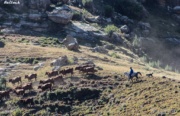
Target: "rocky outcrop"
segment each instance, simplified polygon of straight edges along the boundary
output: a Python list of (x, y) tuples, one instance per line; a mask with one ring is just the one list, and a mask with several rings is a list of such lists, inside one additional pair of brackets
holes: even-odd
[(180, 14), (180, 6), (175, 6), (173, 9), (174, 12), (178, 14)]
[(66, 55), (64, 56), (57, 58), (59, 59), (53, 60), (50, 64), (50, 66), (63, 66), (68, 64), (68, 59)]
[(92, 52), (97, 52), (105, 54), (109, 53), (107, 52), (109, 51), (105, 49), (104, 46), (98, 46), (96, 47), (92, 49), (91, 48)]
[(68, 48), (66, 49), (73, 50), (78, 50), (79, 49), (79, 45), (76, 39), (77, 38), (72, 37), (71, 35), (67, 35), (66, 38), (61, 42)]
[(30, 9), (35, 9), (41, 11), (45, 11), (47, 8), (51, 3), (51, 1), (49, 0), (19, 0), (20, 4), (12, 5), (14, 10), (19, 11), (17, 12), (22, 12), (26, 11)]
[(73, 16), (73, 14), (70, 8), (69, 7), (64, 5), (65, 6), (54, 9), (52, 12), (47, 12), (49, 19), (56, 23), (65, 24), (69, 23)]
[(128, 26), (127, 25), (123, 25), (120, 29), (122, 33), (129, 33), (129, 31), (130, 31)]

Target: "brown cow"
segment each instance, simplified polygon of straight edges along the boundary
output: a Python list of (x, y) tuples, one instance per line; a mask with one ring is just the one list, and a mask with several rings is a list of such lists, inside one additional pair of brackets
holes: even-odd
[(22, 89), (22, 85), (18, 86), (13, 89)]
[(30, 83), (22, 85), (21, 89), (24, 89), (24, 91), (29, 90), (29, 92), (32, 88), (33, 90), (32, 83)]
[(52, 87), (52, 84), (50, 83), (45, 83), (47, 84), (40, 85), (39, 84), (38, 89), (42, 89), (40, 90), (44, 91), (48, 89), (51, 91)]
[(2, 100), (4, 98), (9, 98), (9, 95), (12, 90), (11, 89), (4, 91), (0, 91), (0, 100)]
[(37, 78), (37, 74), (31, 74), (29, 75), (25, 75), (25, 80), (27, 77), (28, 81), (31, 81), (34, 77), (35, 81)]
[(58, 71), (53, 71), (51, 72), (47, 72), (44, 74), (49, 76), (47, 77), (50, 77), (55, 76), (59, 74)]
[(34, 105), (34, 98), (30, 97), (32, 98), (30, 98), (21, 99), (17, 102), (24, 105), (26, 106), (29, 105), (31, 106)]
[(70, 69), (65, 69), (60, 71), (61, 74), (65, 75), (69, 73), (71, 73), (71, 77), (72, 76), (74, 72), (73, 73), (73, 68), (68, 68)]
[(95, 67), (85, 67), (87, 68), (83, 68), (81, 71), (84, 73), (88, 74), (89, 73), (94, 73), (98, 71), (93, 68)]
[(79, 70), (79, 72), (83, 69), (87, 67), (95, 67), (95, 65), (93, 64), (85, 64), (83, 65), (78, 66), (74, 69), (76, 70)]
[(54, 80), (50, 78), (51, 79), (41, 80), (40, 80), (39, 84), (44, 84), (49, 83), (54, 84)]
[(9, 79), (9, 83), (10, 81), (13, 85), (14, 84), (18, 82), (18, 85), (20, 81), (22, 84), (21, 77), (14, 77), (16, 78)]
[(15, 92), (13, 93), (16, 93), (16, 95), (24, 95), (25, 91), (24, 89), (18, 89), (13, 91)]
[(62, 81), (63, 77), (64, 76), (57, 76), (53, 78), (53, 80), (57, 80), (61, 79)]

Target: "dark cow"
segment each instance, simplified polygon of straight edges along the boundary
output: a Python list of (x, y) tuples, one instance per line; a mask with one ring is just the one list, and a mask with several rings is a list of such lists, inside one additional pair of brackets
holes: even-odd
[(20, 81), (22, 84), (21, 77), (14, 77), (16, 78), (9, 79), (9, 83), (10, 81), (13, 85), (14, 84), (18, 82), (18, 85)]
[(9, 95), (12, 90), (10, 89), (5, 91), (0, 91), (0, 100), (2, 100), (4, 98), (9, 98), (11, 96)]
[(70, 69), (65, 69), (60, 71), (61, 74), (65, 75), (70, 73), (72, 77), (73, 73), (74, 75), (73, 68), (68, 68)]
[(51, 72), (47, 72), (44, 74), (49, 76), (47, 77), (50, 77), (55, 76), (59, 74), (58, 71), (53, 71)]
[(14, 93), (19, 96), (20, 95), (24, 95), (25, 91), (24, 89), (17, 89), (13, 91), (15, 92)]
[(79, 72), (83, 70), (84, 68), (89, 67), (93, 67), (94, 69), (95, 65), (93, 64), (85, 64), (83, 65), (82, 65), (75, 67), (75, 70), (79, 70)]
[(22, 89), (22, 85), (18, 86), (13, 89)]
[(93, 68), (95, 67), (85, 67), (87, 68), (83, 68), (81, 71), (84, 73), (88, 74), (89, 73), (94, 73), (98, 71)]
[(63, 77), (61, 76), (57, 76), (53, 78), (54, 82), (56, 80), (60, 80), (61, 79), (62, 81)]
[(30, 81), (34, 78), (36, 81), (37, 77), (37, 74), (31, 74), (29, 75), (25, 75), (25, 79), (29, 79), (27, 80)]
[(34, 105), (34, 98), (31, 97), (32, 98), (30, 98), (21, 99), (17, 102), (25, 106), (31, 105), (30, 106)]
[(50, 78), (51, 79), (41, 80), (40, 80), (39, 84), (44, 84), (49, 83), (54, 84), (54, 80)]
[(21, 89), (24, 89), (24, 91), (29, 90), (29, 92), (32, 88), (33, 90), (32, 83), (30, 83), (22, 85)]
[(40, 90), (44, 91), (48, 89), (51, 91), (52, 87), (52, 84), (50, 83), (45, 83), (47, 84), (40, 85), (39, 84), (38, 89), (42, 89)]

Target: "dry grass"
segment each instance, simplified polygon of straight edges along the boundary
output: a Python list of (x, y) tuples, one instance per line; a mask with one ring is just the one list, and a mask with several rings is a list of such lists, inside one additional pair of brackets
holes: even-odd
[[(65, 48), (45, 47), (36, 46), (23, 44), (15, 43), (8, 42), (4, 48), (0, 49), (0, 55), (2, 58), (6, 56), (10, 58), (19, 57), (41, 57), (46, 58), (45, 66), (36, 72), (32, 70), (34, 65), (26, 64), (20, 65), (15, 68), (10, 74), (7, 78), (12, 78), (16, 76), (22, 76), (23, 78), (23, 83), (29, 82), (24, 79), (25, 74), (37, 73), (38, 77), (37, 81), (47, 78), (45, 75), (45, 71), (51, 71), (50, 62), (54, 59), (64, 55), (71, 57), (75, 56), (79, 58), (83, 58), (87, 60), (92, 60), (95, 64), (104, 69), (96, 74), (100, 76), (109, 75), (118, 75), (126, 81), (118, 81), (118, 83), (122, 83), (118, 87), (114, 89), (109, 93), (105, 90), (102, 94), (108, 96), (108, 94), (113, 93), (114, 95), (115, 101), (119, 101), (121, 103), (109, 103), (101, 108), (96, 110), (92, 113), (88, 113), (91, 111), (84, 106), (79, 106), (79, 112), (85, 113), (90, 116), (100, 113), (105, 116), (109, 114), (115, 116), (124, 116), (137, 115), (148, 116), (154, 115), (160, 112), (169, 112), (174, 109), (175, 109), (174, 115), (179, 115), (180, 111), (180, 88), (179, 84), (168, 79), (163, 80), (161, 77), (165, 75), (169, 78), (178, 79), (180, 75), (175, 73), (149, 67), (142, 63), (137, 60), (139, 59), (134, 59), (134, 63), (130, 62), (131, 57), (127, 56), (118, 52), (119, 58), (115, 58), (105, 54), (96, 53), (92, 53), (87, 47), (81, 46), (80, 52), (69, 51)], [(129, 71), (129, 67), (134, 67), (132, 68), (136, 71), (142, 72), (143, 76), (141, 78), (143, 82), (132, 84), (128, 82), (125, 78), (120, 76), (125, 72)], [(145, 74), (154, 72), (155, 78), (149, 78), (145, 77)], [(74, 76), (83, 77), (80, 73), (79, 75), (77, 71)], [(6, 85), (13, 88), (12, 84), (7, 83), (9, 84)], [(69, 67), (74, 67), (77, 65), (66, 66)], [(0, 64), (0, 66), (4, 67), (4, 64)], [(127, 84), (130, 87), (126, 87)], [(176, 94), (175, 91), (179, 91)], [(78, 61), (81, 63), (82, 61)], [(163, 84), (159, 83), (163, 82)]]

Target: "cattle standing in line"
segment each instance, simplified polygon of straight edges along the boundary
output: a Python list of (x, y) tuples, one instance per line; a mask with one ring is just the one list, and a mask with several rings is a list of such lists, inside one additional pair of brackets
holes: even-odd
[(20, 81), (22, 84), (21, 77), (14, 77), (16, 78), (9, 79), (9, 83), (10, 81), (13, 85), (18, 82), (18, 85)]

